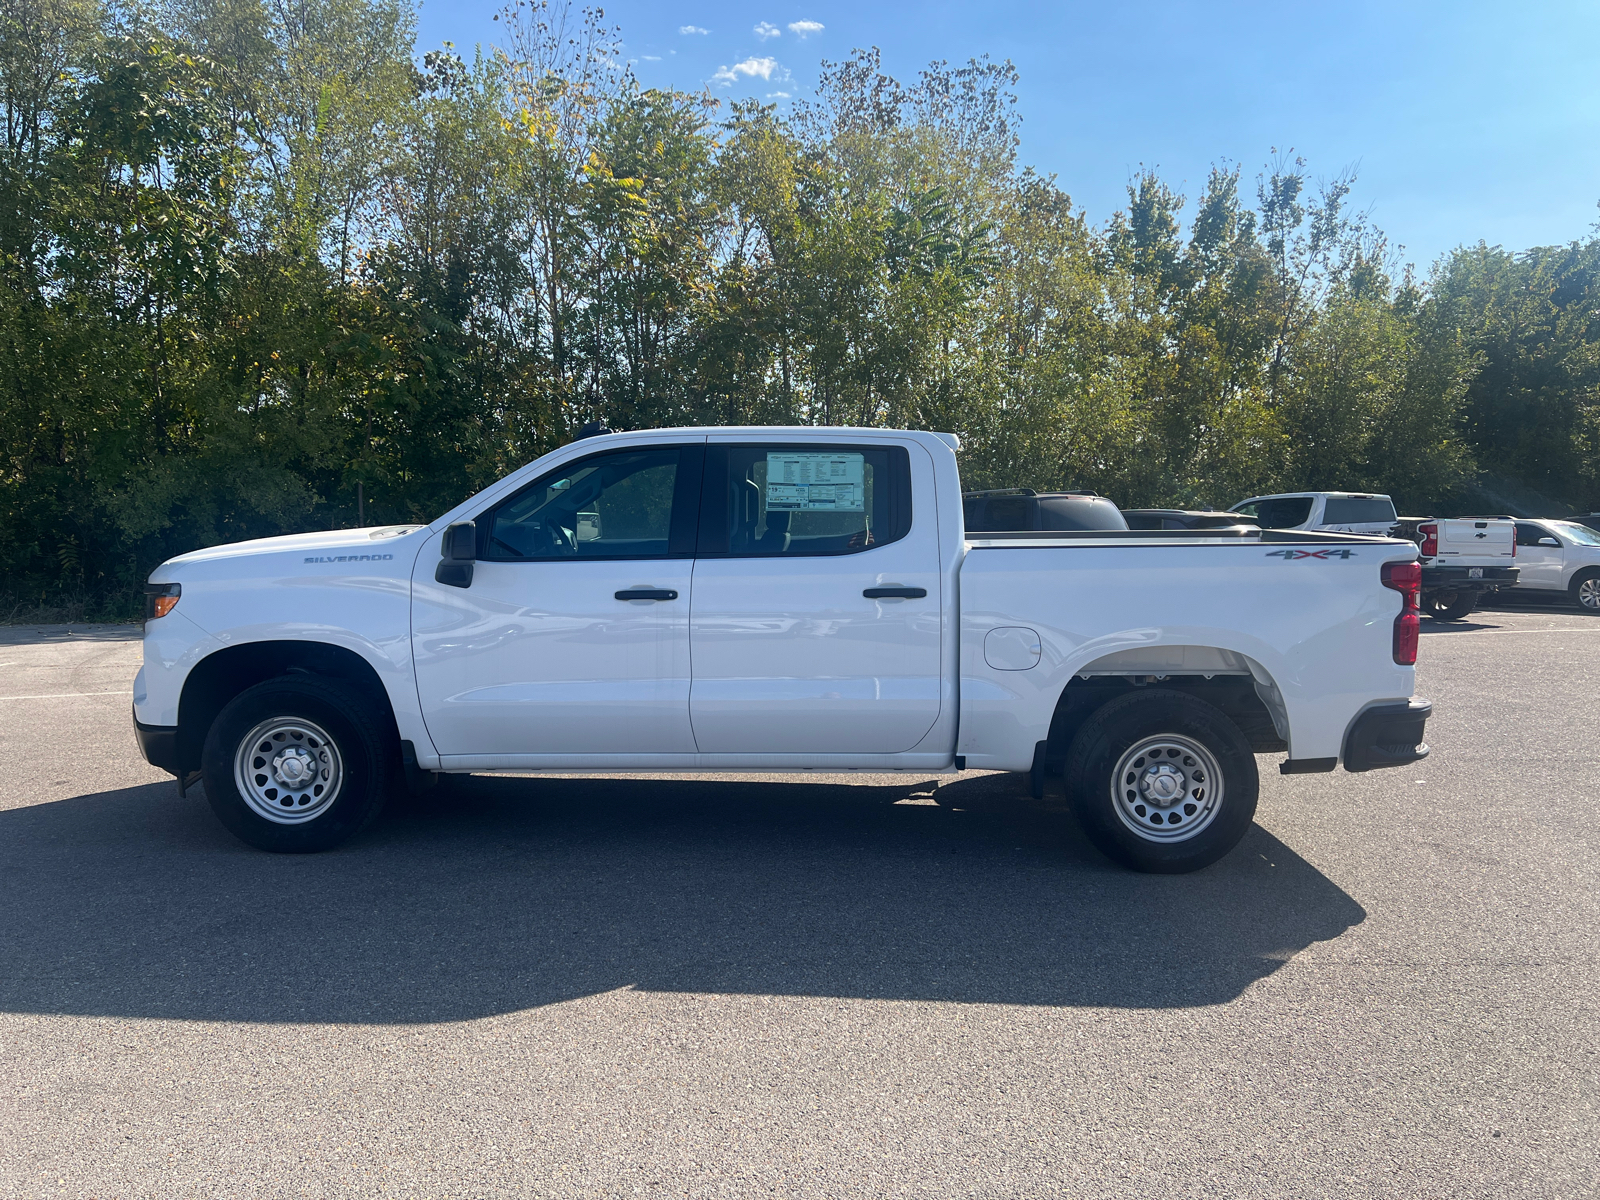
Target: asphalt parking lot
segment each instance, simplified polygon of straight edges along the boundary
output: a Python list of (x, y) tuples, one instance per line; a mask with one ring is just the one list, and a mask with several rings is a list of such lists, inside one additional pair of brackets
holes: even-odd
[(1445, 627), (1425, 622), (1418, 691), (1435, 699), (1431, 758), (1410, 770), (1281, 778), (1265, 757), (1259, 824), (1229, 859), (1192, 877), (1142, 877), (1111, 867), (1086, 844), (1056, 796), (1036, 803), (1012, 777), (466, 779), (397, 805), (362, 839), (321, 857), (275, 857), (246, 849), (137, 755), (127, 718), (138, 633), (134, 629), (0, 629), (0, 1196), (1594, 1197), (1600, 1187), (1600, 619), (1524, 604)]

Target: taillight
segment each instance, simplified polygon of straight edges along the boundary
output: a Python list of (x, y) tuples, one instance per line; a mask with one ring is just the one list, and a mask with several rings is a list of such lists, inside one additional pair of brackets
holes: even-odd
[(1513, 530), (1511, 557), (1515, 558), (1517, 551), (1517, 544), (1518, 544), (1515, 530)]
[(1418, 526), (1418, 532), (1423, 536), (1420, 545), (1420, 552), (1423, 557), (1433, 557), (1438, 555), (1438, 528), (1436, 523), (1425, 523)]
[(1400, 665), (1414, 665), (1417, 657), (1420, 628), (1419, 598), (1422, 572), (1420, 562), (1385, 563), (1381, 570), (1382, 585), (1402, 593), (1402, 608), (1394, 622), (1392, 645), (1393, 661)]

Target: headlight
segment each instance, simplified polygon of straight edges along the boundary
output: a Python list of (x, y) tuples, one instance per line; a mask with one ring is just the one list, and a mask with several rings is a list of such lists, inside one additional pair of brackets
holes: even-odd
[(165, 616), (176, 606), (181, 595), (181, 585), (175, 582), (166, 584), (148, 583), (144, 586), (145, 607), (145, 617), (147, 621)]

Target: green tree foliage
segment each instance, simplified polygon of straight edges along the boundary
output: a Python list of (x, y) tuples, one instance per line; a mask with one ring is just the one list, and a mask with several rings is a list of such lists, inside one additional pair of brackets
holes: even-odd
[(895, 425), (961, 432), (965, 475), (974, 486), (1092, 487), (1126, 504), (1225, 504), (1266, 489), (1386, 489), (1412, 510), (1530, 495), (1552, 505), (1600, 502), (1599, 241), (1513, 254), (1483, 246), (1456, 251), (1419, 283), (1349, 202), (1349, 176), (1314, 186), (1303, 162), (1278, 154), (1257, 180), (1219, 166), (1192, 203), (1149, 170), (1130, 181), (1127, 206), (1102, 227), (1090, 223), (1057, 182), (1019, 164), (1015, 74), (1007, 62), (936, 63), (910, 83), (887, 76), (875, 50), (825, 65), (817, 92), (786, 116), (771, 106), (640, 87), (622, 62), (619, 32), (562, 0), (522, 0), (501, 15), (504, 48), (468, 61), (447, 46), (415, 56), (413, 11), (404, 0), (173, 0), (143, 9), (76, 0), (0, 0), (0, 567), (13, 605), (75, 593), (117, 610), (164, 556), (219, 541), (331, 526), (426, 520), (599, 417), (617, 428), (714, 423)]

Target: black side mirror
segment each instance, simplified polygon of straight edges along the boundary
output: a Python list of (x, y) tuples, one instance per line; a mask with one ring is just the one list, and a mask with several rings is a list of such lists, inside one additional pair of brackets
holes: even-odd
[(436, 569), (435, 576), (437, 583), (467, 589), (472, 584), (476, 554), (476, 528), (474, 522), (463, 522), (450, 525), (444, 533), (442, 545), (442, 558)]

